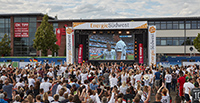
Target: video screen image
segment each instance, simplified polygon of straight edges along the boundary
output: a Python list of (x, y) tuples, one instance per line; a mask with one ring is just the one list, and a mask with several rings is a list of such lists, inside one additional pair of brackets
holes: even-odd
[(110, 34), (91, 34), (89, 37), (89, 60), (134, 60), (134, 42), (133, 37), (132, 35), (128, 35)]

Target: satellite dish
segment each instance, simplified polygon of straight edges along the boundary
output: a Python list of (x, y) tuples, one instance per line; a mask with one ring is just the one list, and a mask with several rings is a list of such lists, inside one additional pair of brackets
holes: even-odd
[(193, 51), (193, 47), (190, 47), (189, 50), (192, 51)]

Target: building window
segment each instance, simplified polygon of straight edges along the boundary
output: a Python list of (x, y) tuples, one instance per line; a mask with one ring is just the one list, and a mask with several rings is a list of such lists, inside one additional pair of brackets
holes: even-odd
[(156, 29), (160, 30), (160, 21), (156, 21), (155, 23), (156, 27)]
[(161, 21), (161, 29), (166, 29), (166, 21)]
[(186, 29), (191, 29), (191, 25), (190, 21), (186, 21)]
[(172, 21), (167, 21), (167, 29), (172, 29)]
[(192, 21), (192, 29), (197, 29), (197, 21)]
[(170, 45), (168, 46), (172, 45), (172, 38), (168, 37), (167, 40), (167, 45)]
[(200, 27), (200, 21), (198, 21), (198, 30)]
[(4, 24), (4, 19), (2, 19), (4, 18), (0, 19), (0, 23)]
[(153, 21), (149, 21), (148, 24), (149, 25), (154, 25), (154, 22)]
[(30, 22), (37, 22), (37, 18), (35, 17), (30, 17)]
[(179, 21), (179, 29), (184, 29), (184, 21)]
[(179, 37), (179, 45), (184, 45), (184, 37)]
[(156, 39), (156, 45), (160, 46), (158, 45), (162, 44), (160, 42), (160, 38), (158, 36)]
[(179, 45), (179, 42), (178, 37), (173, 37), (173, 45), (175, 46)]
[(22, 22), (29, 22), (29, 18), (27, 17), (22, 17)]
[(2, 38), (3, 38), (6, 33), (10, 39), (10, 18), (0, 18), (0, 40), (2, 40)]
[(166, 45), (166, 37), (161, 37), (161, 45)]
[(193, 39), (194, 41), (195, 37), (187, 37), (185, 41), (184, 38), (185, 37), (157, 37), (156, 40), (156, 45), (159, 46), (182, 46), (186, 44), (187, 45), (193, 45)]
[(173, 29), (178, 29), (178, 21), (173, 21)]
[(58, 29), (58, 23), (53, 23), (53, 28), (54, 34), (57, 27)]

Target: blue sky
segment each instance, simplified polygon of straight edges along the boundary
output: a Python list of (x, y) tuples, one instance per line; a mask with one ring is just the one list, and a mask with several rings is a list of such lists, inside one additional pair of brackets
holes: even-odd
[(48, 13), (48, 15), (53, 17), (57, 15), (59, 19), (78, 19), (80, 18), (84, 19), (105, 18), (126, 18), (149, 17), (178, 16), (200, 16), (200, 0), (47, 0), (0, 0), (0, 14), (11, 13), (44, 13), (44, 14)]

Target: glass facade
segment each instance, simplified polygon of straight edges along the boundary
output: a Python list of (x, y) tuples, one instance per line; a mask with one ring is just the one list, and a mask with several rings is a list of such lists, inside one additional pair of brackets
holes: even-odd
[(0, 18), (0, 42), (6, 33), (9, 37), (10, 39), (10, 18)]
[(156, 25), (156, 29), (159, 30), (171, 30), (176, 29), (174, 30), (181, 29), (185, 29), (183, 28), (188, 29), (200, 29), (200, 20), (189, 20), (185, 21), (150, 21), (149, 20), (148, 25)]
[(194, 41), (195, 37), (186, 37), (184, 42), (184, 37), (157, 37), (156, 40), (156, 45), (159, 46), (181, 46), (185, 45), (186, 42), (186, 45), (193, 45), (193, 39)]
[(19, 22), (28, 22), (29, 24), (29, 37), (23, 38), (18, 38), (14, 37), (14, 54), (12, 55), (17, 56), (34, 56), (36, 55), (36, 51), (33, 47), (33, 39), (35, 38), (34, 35), (35, 37), (35, 33), (37, 29), (37, 18), (35, 17), (14, 17), (14, 23)]

